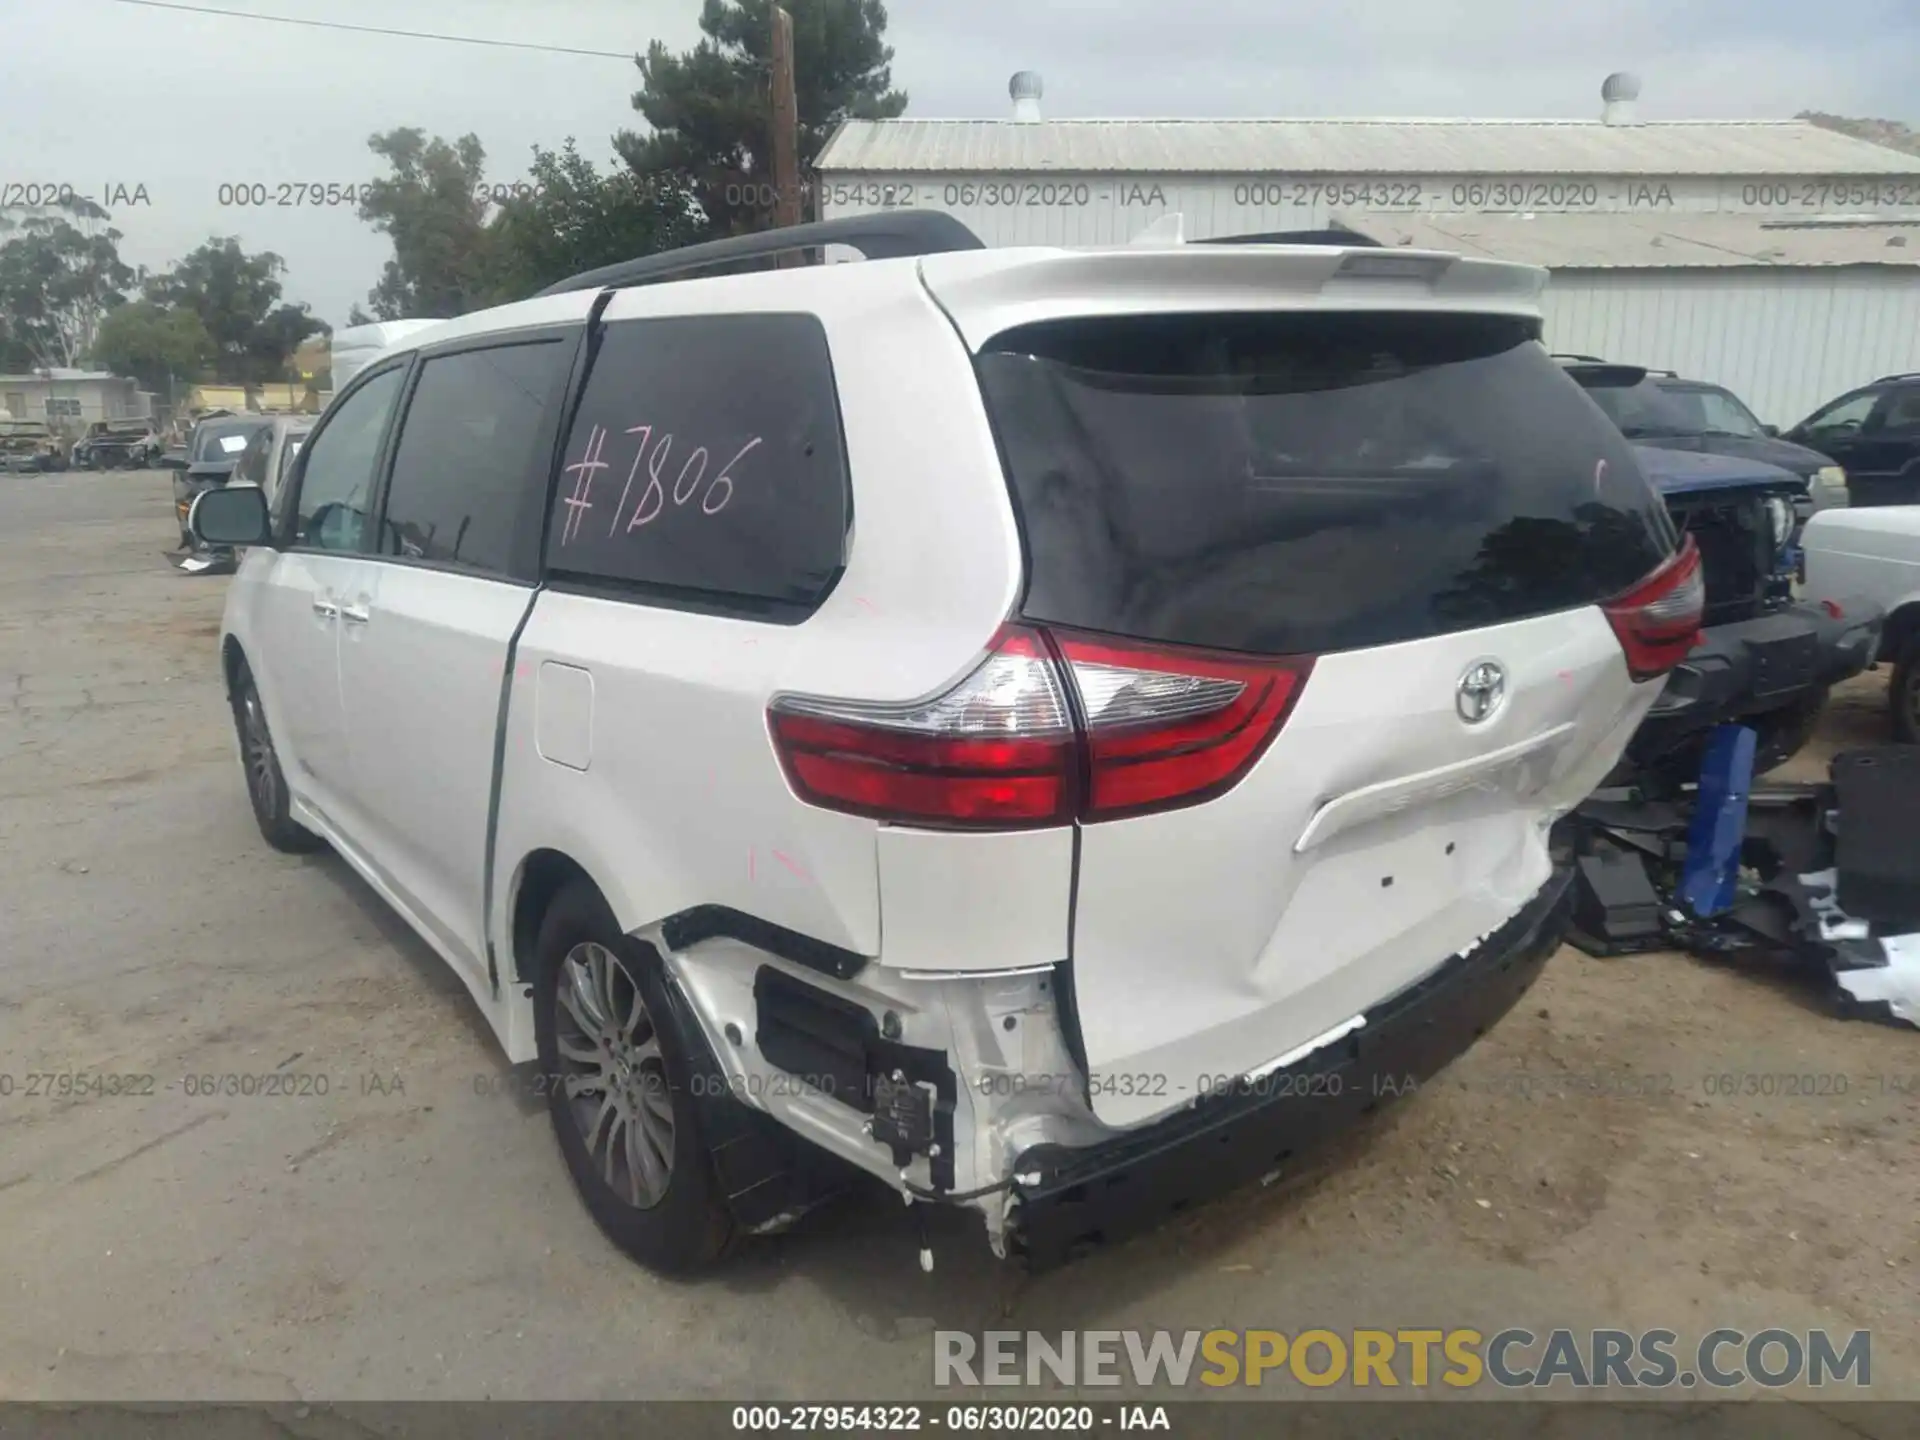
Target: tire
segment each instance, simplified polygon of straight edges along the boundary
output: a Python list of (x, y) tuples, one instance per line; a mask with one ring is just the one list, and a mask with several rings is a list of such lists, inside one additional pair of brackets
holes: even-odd
[(305, 854), (320, 849), (326, 842), (291, 818), (289, 793), (251, 672), (243, 666), (233, 685), (232, 704), (249, 798), (260, 832), (270, 846), (287, 854)]
[(1901, 743), (1920, 744), (1920, 627), (1907, 636), (1896, 658), (1889, 689), (1889, 701), (1894, 739)]
[(685, 1276), (710, 1268), (732, 1248), (737, 1230), (717, 1188), (708, 1141), (692, 1100), (688, 1059), (664, 991), (664, 971), (652, 950), (623, 936), (606, 902), (591, 884), (578, 880), (558, 893), (542, 920), (535, 948), (535, 1013), (540, 1072), (557, 1141), (577, 1192), (600, 1230), (627, 1255), (658, 1273)]

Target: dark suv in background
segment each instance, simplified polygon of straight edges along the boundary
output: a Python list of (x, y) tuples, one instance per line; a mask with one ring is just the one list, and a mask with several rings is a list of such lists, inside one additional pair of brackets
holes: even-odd
[(165, 454), (161, 463), (174, 472), (174, 502), (181, 533), (181, 549), (191, 549), (193, 543), (185, 521), (192, 501), (201, 491), (226, 485), (257, 438), (273, 429), (274, 417), (254, 413), (250, 415), (223, 415), (201, 419), (192, 431), (184, 454)]
[(1742, 437), (1690, 420), (1687, 397), (1667, 393), (1665, 384), (1691, 385), (1635, 366), (1614, 365), (1587, 357), (1559, 357), (1565, 370), (1632, 443), (1639, 467), (1660, 492), (1675, 526), (1698, 545), (1706, 593), (1702, 638), (1677, 668), (1628, 749), (1628, 768), (1675, 782), (1694, 779), (1706, 733), (1721, 723), (1741, 723), (1757, 731), (1756, 772), (1784, 763), (1810, 739), (1832, 685), (1859, 673), (1874, 658), (1881, 622), (1875, 606), (1850, 596), (1795, 596), (1799, 531), (1813, 504), (1807, 471), (1817, 477), (1827, 458), (1768, 436)]
[(1614, 364), (1589, 356), (1561, 356), (1564, 367), (1633, 443), (1671, 450), (1702, 452), (1758, 461), (1787, 471), (1803, 481), (1807, 497), (1794, 508), (1800, 520), (1820, 509), (1849, 504), (1847, 471), (1823, 450), (1781, 437), (1726, 387), (1637, 366)]
[(1817, 448), (1846, 469), (1852, 506), (1906, 505), (1920, 503), (1920, 372), (1885, 377), (1833, 400), (1786, 433), (1786, 439)]

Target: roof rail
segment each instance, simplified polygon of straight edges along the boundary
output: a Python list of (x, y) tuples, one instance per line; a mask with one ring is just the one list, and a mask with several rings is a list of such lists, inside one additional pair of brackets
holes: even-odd
[(1880, 377), (1872, 383), (1879, 384), (1897, 381), (1920, 379), (1920, 371), (1890, 374)]
[(1302, 245), (1385, 248), (1379, 240), (1355, 230), (1336, 226), (1328, 229), (1262, 233), (1211, 237), (1194, 243), (1222, 245)]
[(903, 209), (789, 226), (697, 244), (616, 263), (579, 273), (536, 292), (541, 297), (582, 290), (621, 287), (674, 279), (737, 262), (839, 245), (859, 250), (865, 259), (874, 260), (986, 248), (983, 242), (966, 225), (943, 211)]

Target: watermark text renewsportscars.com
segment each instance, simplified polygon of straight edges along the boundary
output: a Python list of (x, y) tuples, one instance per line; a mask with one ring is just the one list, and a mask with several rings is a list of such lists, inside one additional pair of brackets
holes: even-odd
[(1314, 1389), (1462, 1389), (1487, 1386), (1523, 1390), (1723, 1390), (1741, 1386), (1867, 1389), (1871, 1383), (1871, 1332), (1713, 1329), (1688, 1343), (1674, 1330), (1554, 1329), (1544, 1332), (1517, 1327), (1488, 1332), (1466, 1328), (1155, 1331), (936, 1331), (933, 1338), (934, 1386), (1165, 1386), (1211, 1390), (1295, 1384)]

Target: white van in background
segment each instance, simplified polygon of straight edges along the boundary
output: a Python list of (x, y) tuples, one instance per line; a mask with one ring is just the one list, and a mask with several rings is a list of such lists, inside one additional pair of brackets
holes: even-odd
[(383, 351), (402, 340), (444, 322), (436, 320), (403, 319), (349, 327), (334, 331), (330, 339), (330, 370), (333, 390), (336, 394), (362, 369)]

